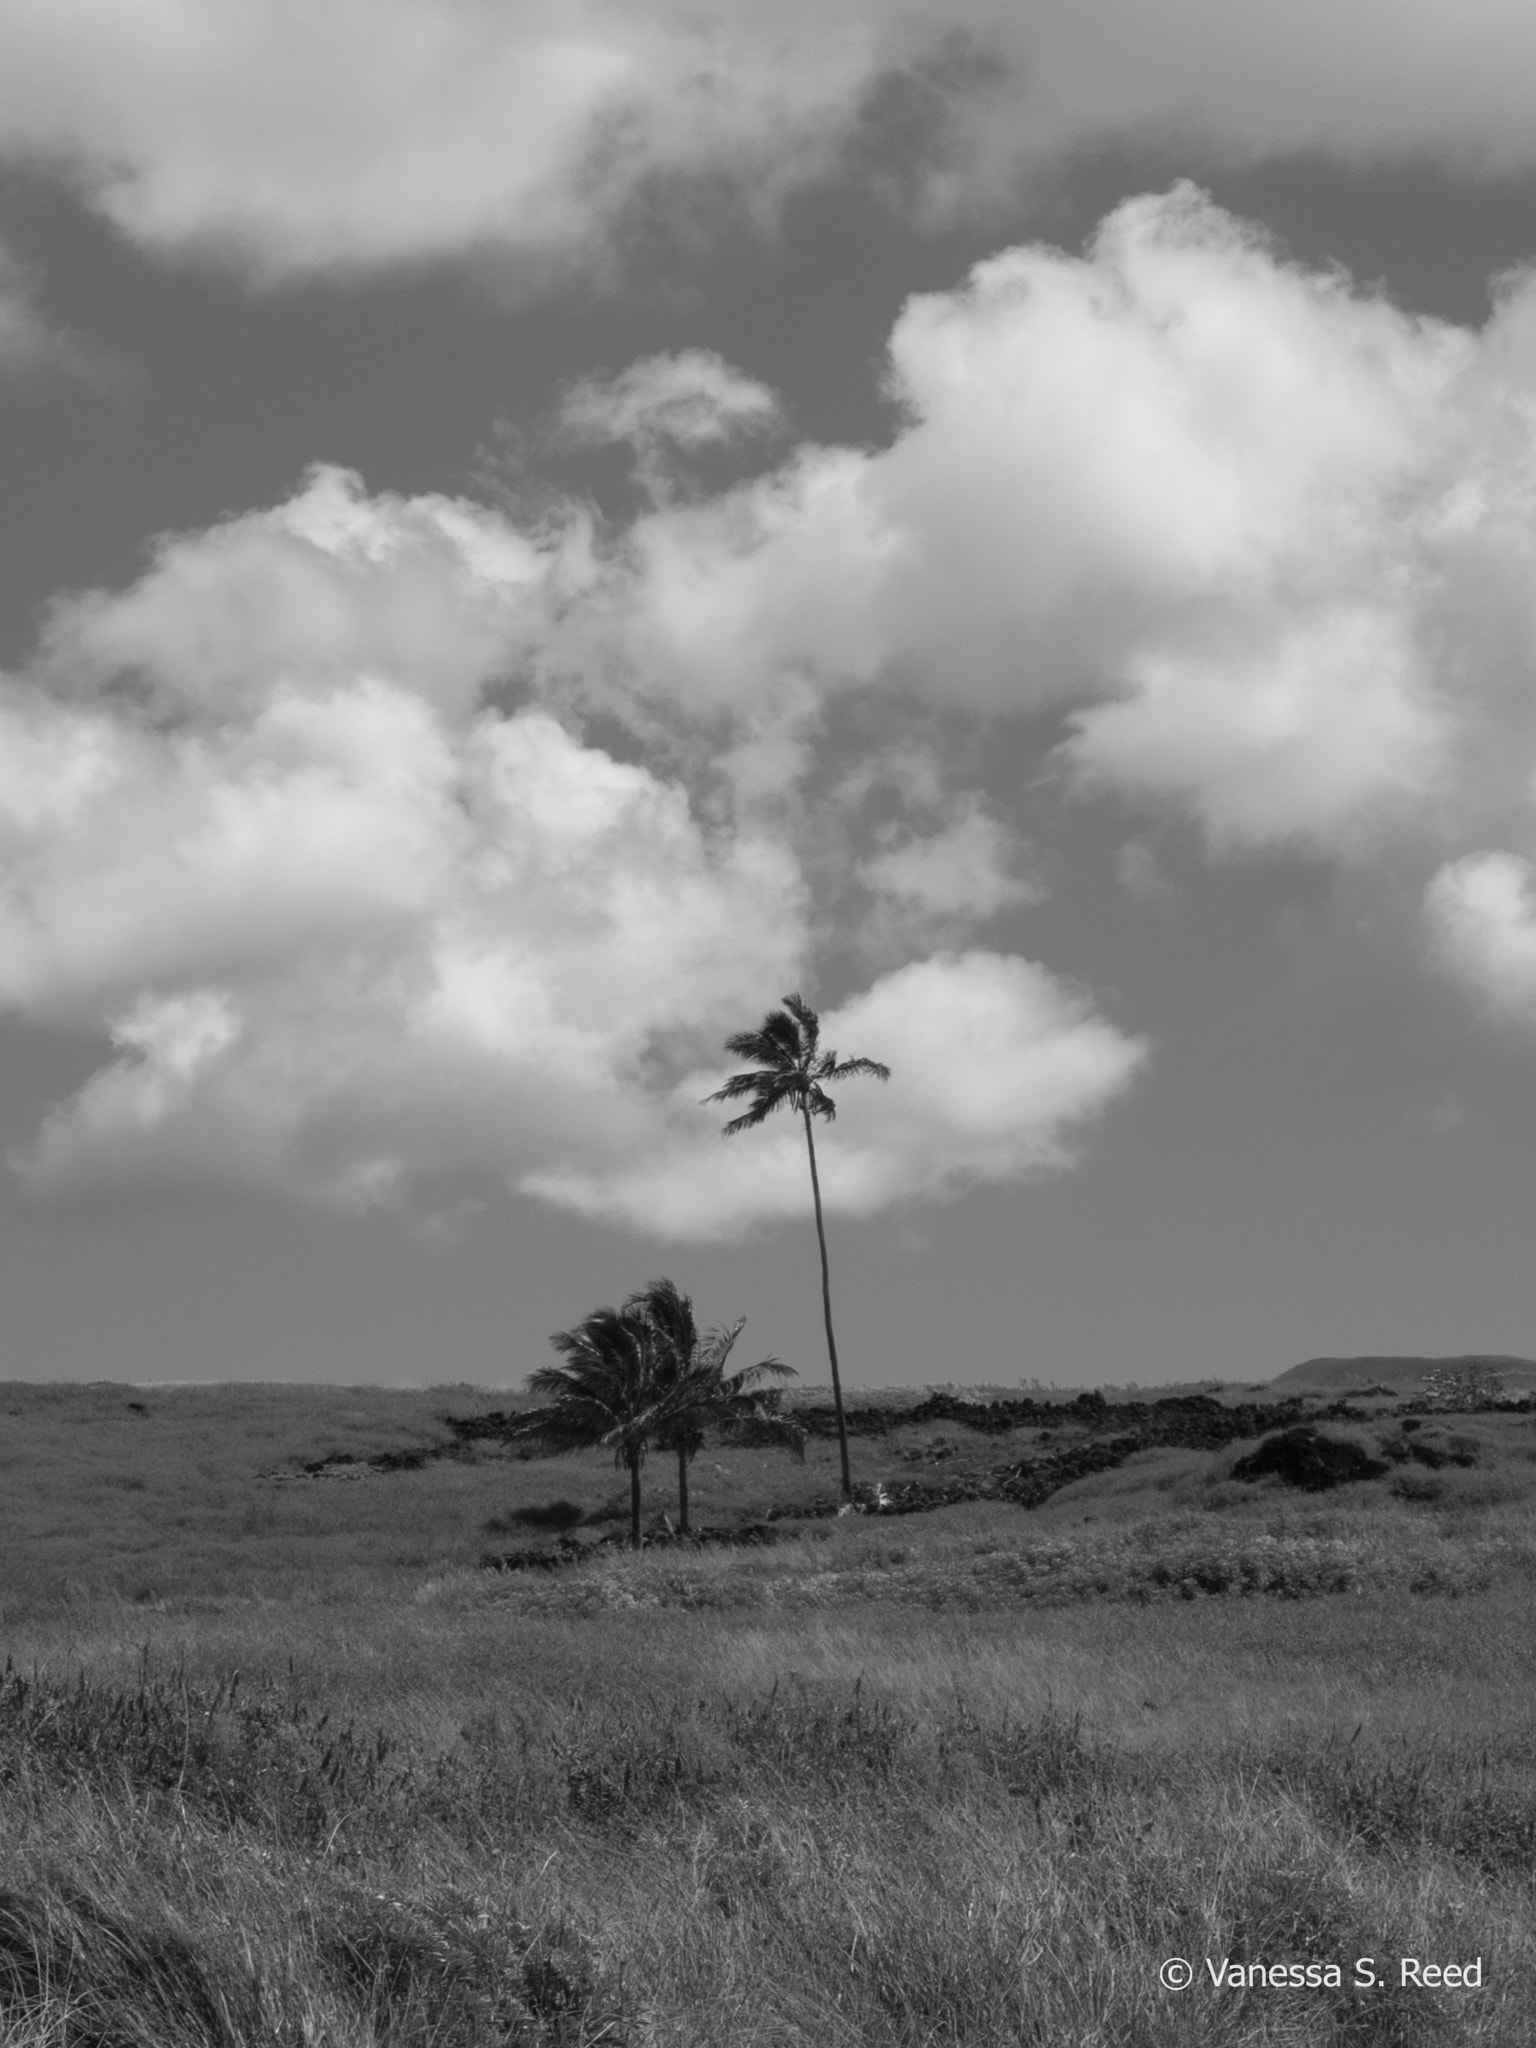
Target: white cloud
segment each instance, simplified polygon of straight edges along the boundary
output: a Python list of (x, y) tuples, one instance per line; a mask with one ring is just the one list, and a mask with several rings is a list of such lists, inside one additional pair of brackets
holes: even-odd
[(1336, 844), (1396, 799), (1413, 801), (1438, 780), (1447, 726), (1428, 689), (1427, 662), (1411, 637), (1409, 622), (1384, 608), (1341, 606), (1296, 621), (1280, 620), (1268, 644), (1253, 630), (1248, 642), (1205, 654), (1138, 653), (1125, 663), (1127, 698), (1074, 715), (1075, 735), (1064, 751), (1084, 780), (1144, 796), (1185, 802), (1200, 816), (1215, 847), (1258, 846), (1294, 839)]
[(1425, 893), (1425, 916), (1432, 948), (1445, 969), (1479, 994), (1496, 1015), (1528, 1024), (1536, 1023), (1536, 867), (1523, 856), (1500, 851), (1474, 854), (1443, 867)]
[[(773, 1212), (772, 1171), (714, 1183), (714, 1128), (690, 1094), (700, 1062), (810, 969), (818, 932), (801, 851), (770, 805), (698, 805), (681, 779), (585, 743), (537, 703), (512, 712), (481, 686), (537, 634), (544, 585), (559, 577), (563, 537), (524, 540), (493, 513), (442, 499), (367, 498), (356, 478), (318, 471), (290, 504), (163, 542), (137, 586), (57, 601), (33, 670), (0, 684), (0, 1010), (103, 1037), (111, 1054), (12, 1162), (36, 1189), (61, 1193), (105, 1182), (230, 1180), (340, 1204), (443, 1207), (486, 1179), (654, 1226), (714, 1235)], [(914, 1076), (895, 1092), (898, 1118), (862, 1139), (858, 1175), (832, 1199), (863, 1211), (983, 1179), (1019, 1178), (1066, 1158), (1061, 1135), (1122, 1087), (1140, 1052), (1030, 963), (979, 955), (912, 965), (843, 1012), (915, 1061), (938, 1031), (969, 1035), (965, 1079), (936, 1095)], [(965, 807), (892, 881), (957, 922), (968, 886), (981, 910), (1010, 896), (1002, 837)], [(653, 1213), (627, 1189), (708, 1160), (706, 1205), (667, 1198)], [(990, 1089), (997, 1124), (979, 1128), (975, 1089)]]
[(162, 253), (210, 252), (262, 278), (461, 256), (499, 247), (535, 264), (598, 253), (627, 201), (680, 174), (728, 178), (756, 209), (839, 167), (882, 86), (917, 77), (935, 126), (931, 163), (910, 180), (914, 202), (928, 213), (973, 207), (1027, 168), (1095, 142), (1153, 137), (1243, 160), (1319, 149), (1353, 159), (1430, 156), (1476, 171), (1524, 170), (1536, 160), (1525, 82), (1536, 64), (1536, 21), (1513, 0), (1299, 0), (1287, 7), (1236, 6), (1225, 0), (855, 0), (831, 10), (815, 0), (781, 0), (769, 11), (741, 0), (548, 0), (510, 8), (494, 0), (338, 0), (306, 9), (271, 0), (134, 0), (9, 0), (0, 29), (0, 146), (13, 158), (60, 166), (126, 234)]
[[(1513, 279), (1481, 334), (1428, 323), (1279, 260), (1251, 232), (1183, 189), (1120, 208), (1085, 255), (1013, 249), (901, 313), (890, 354), (905, 417), (885, 450), (803, 447), (750, 484), (653, 507), (613, 537), (572, 511), (524, 532), (500, 512), (448, 497), (369, 496), (355, 476), (318, 468), (289, 503), (161, 541), (133, 587), (58, 599), (27, 675), (0, 689), (0, 1004), (32, 1020), (98, 1031), (114, 1052), (38, 1137), (23, 1170), (60, 1189), (111, 1174), (231, 1174), (336, 1200), (408, 1202), (446, 1176), (487, 1175), (596, 1213), (723, 1233), (800, 1202), (793, 1143), (719, 1149), (688, 1094), (719, 1041), (832, 954), (892, 966), (836, 1025), (912, 1075), (848, 1114), (829, 1188), (849, 1211), (1042, 1171), (1128, 1079), (1142, 1052), (1027, 961), (961, 950), (984, 920), (1030, 900), (1020, 812), (965, 787), (944, 762), (977, 755), (997, 714), (1026, 714), (1066, 738), (1049, 759), (1079, 783), (1189, 815), (1215, 850), (1298, 844), (1368, 862), (1382, 832), (1428, 838), (1435, 862), (1527, 832), (1536, 740), (1536, 282)], [(593, 429), (705, 443), (769, 412), (767, 395), (717, 358), (656, 358), (587, 396)], [(1530, 872), (1509, 853), (1447, 867), (1429, 909), (1443, 956), (1491, 991), (1523, 987)], [(914, 1076), (941, 1041), (967, 1032), (978, 1113), (957, 1078), (930, 1098)], [(638, 760), (620, 760), (578, 736), (591, 705), (621, 714)], [(842, 692), (866, 757), (838, 759)]]
[(15, 0), (0, 32), (0, 139), (8, 154), (60, 166), (121, 230), (157, 252), (210, 254), (267, 280), (308, 272), (413, 262), (501, 247), (538, 263), (594, 254), (614, 216), (648, 179), (722, 169), (752, 175), (765, 198), (821, 161), (880, 58), (881, 22), (828, 22), (821, 9), (787, 0), (770, 17), (733, 5), (630, 7), (617, 0), (559, 0), (511, 9), (494, 0), (339, 0), (299, 10), (275, 0), (229, 0), (212, 11), (189, 0)]
[(458, 717), (472, 709), (484, 684), (515, 666), (539, 617), (545, 585), (572, 556), (538, 547), (483, 507), (438, 496), (368, 498), (355, 474), (320, 464), (292, 500), (274, 509), (244, 513), (201, 533), (162, 537), (149, 572), (126, 592), (76, 594), (57, 602), (45, 633), (40, 666), (58, 688), (76, 692), (125, 679), (156, 713), (213, 720), (250, 714), (270, 702), (275, 683), (299, 694), (329, 693), (339, 683), (367, 674), (404, 687)]
[(736, 370), (713, 351), (693, 349), (641, 359), (615, 377), (582, 379), (567, 389), (561, 407), (561, 426), (570, 437), (592, 443), (629, 442), (642, 452), (658, 443), (673, 443), (685, 449), (716, 445), (766, 430), (777, 423), (780, 406), (768, 387)]
[[(1032, 962), (978, 950), (908, 963), (823, 1018), (823, 1042), (843, 1055), (876, 1058), (891, 1067), (890, 1083), (855, 1079), (835, 1092), (838, 1113), (833, 1126), (818, 1125), (818, 1158), (824, 1200), (831, 1211), (868, 1216), (907, 1199), (952, 1199), (978, 1184), (1022, 1181), (1072, 1164), (1081, 1130), (1126, 1088), (1146, 1058), (1146, 1045), (1106, 1024), (1087, 1001)], [(536, 1186), (550, 1201), (661, 1234), (730, 1238), (752, 1222), (804, 1214), (808, 1197), (804, 1134), (790, 1117), (722, 1142), (718, 1107), (697, 1106), (723, 1076), (712, 1069), (690, 1075), (672, 1098), (673, 1142), (627, 1170), (600, 1177), (575, 1173), (540, 1176)]]
[(1117, 208), (1083, 257), (1030, 246), (981, 263), (961, 290), (909, 300), (891, 336), (891, 378), (907, 417), (886, 449), (802, 447), (772, 472), (707, 500), (660, 505), (634, 522), (547, 646), (551, 665), (623, 672), (630, 688), (707, 715), (732, 711), (794, 680), (819, 696), (880, 688), (969, 715), (1053, 713), (1069, 721), (1058, 763), (1081, 783), (1184, 811), (1217, 849), (1287, 845), (1356, 855), (1405, 822), (1463, 832), (1501, 789), (1514, 802), (1536, 756), (1529, 690), (1536, 666), (1536, 523), (1528, 480), (1536, 460), (1536, 277), (1513, 278), (1481, 333), (1409, 316), (1342, 279), (1283, 263), (1255, 232), (1184, 187)]
[(857, 878), (874, 897), (874, 908), (862, 934), (869, 950), (908, 952), (954, 939), (1008, 909), (1039, 901), (1042, 891), (1020, 872), (1024, 852), (1015, 834), (970, 796), (953, 805), (953, 815), (935, 831), (915, 832), (892, 823), (876, 829), (877, 850), (856, 866)]
[(695, 349), (641, 359), (616, 376), (585, 378), (566, 388), (559, 415), (560, 435), (567, 441), (597, 446), (626, 442), (634, 452), (634, 476), (654, 505), (669, 502), (687, 472), (688, 458), (757, 439), (780, 425), (780, 406), (774, 393), (709, 351)]
[(456, 733), (405, 691), (364, 680), (317, 704), (281, 696), (247, 726), (205, 736), (149, 734), (73, 711), (33, 712), (30, 758), (17, 747), (3, 820), (10, 857), (0, 919), (0, 998), (26, 1016), (108, 1030), (121, 1054), (50, 1120), (27, 1170), (50, 1185), (197, 1168), (343, 1200), (403, 1192), (417, 1176), (472, 1170), (516, 1178), (568, 1144), (626, 1147), (645, 1123), (649, 1064), (673, 1070), (800, 966), (799, 876), (784, 850), (748, 836), (705, 835), (680, 789), (575, 741), (543, 712), (481, 716)]

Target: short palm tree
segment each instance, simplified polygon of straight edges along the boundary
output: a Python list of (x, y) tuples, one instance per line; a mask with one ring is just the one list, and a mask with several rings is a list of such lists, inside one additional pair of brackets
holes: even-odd
[(840, 1061), (835, 1052), (819, 1049), (820, 1018), (797, 994), (783, 997), (781, 1009), (768, 1013), (759, 1029), (732, 1037), (725, 1048), (735, 1056), (755, 1062), (752, 1070), (735, 1074), (707, 1101), (751, 1100), (751, 1108), (723, 1128), (728, 1137), (759, 1124), (780, 1107), (800, 1114), (806, 1135), (821, 1264), (823, 1309), (840, 1452), (843, 1501), (852, 1501), (851, 1470), (831, 1307), (828, 1256), (813, 1132), (813, 1118), (835, 1119), (835, 1104), (822, 1085), (861, 1075), (889, 1080), (889, 1068), (862, 1056)]
[(606, 1307), (589, 1314), (576, 1328), (555, 1333), (550, 1340), (564, 1362), (536, 1369), (526, 1380), (527, 1391), (542, 1397), (545, 1404), (520, 1420), (516, 1436), (557, 1454), (597, 1448), (613, 1450), (616, 1463), (630, 1474), (630, 1535), (632, 1547), (640, 1548), (641, 1470), (647, 1448), (668, 1415), (667, 1396), (659, 1369), (660, 1353), (653, 1328), (639, 1315)]
[(779, 1412), (779, 1392), (762, 1384), (766, 1379), (795, 1377), (795, 1369), (772, 1355), (729, 1374), (724, 1368), (746, 1320), (700, 1332), (691, 1300), (668, 1278), (658, 1278), (627, 1300), (623, 1312), (644, 1319), (653, 1333), (658, 1384), (665, 1392), (669, 1414), (658, 1426), (654, 1442), (677, 1455), (680, 1534), (690, 1531), (688, 1467), (712, 1428), (725, 1439), (773, 1444), (803, 1458), (804, 1430)]

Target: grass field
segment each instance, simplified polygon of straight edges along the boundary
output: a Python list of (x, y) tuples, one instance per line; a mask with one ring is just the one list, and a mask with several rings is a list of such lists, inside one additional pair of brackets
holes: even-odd
[[(705, 1450), (694, 1469), (696, 1519), (726, 1525), (787, 1508), (774, 1543), (623, 1550), (601, 1544), (555, 1571), (486, 1569), (486, 1556), (624, 1529), (628, 1480), (600, 1461), (514, 1459), (493, 1439), (453, 1443), (445, 1423), (506, 1403), (468, 1390), (0, 1388), (0, 1614), (9, 1666), (0, 1694), (0, 2037), (17, 2048), (186, 2048), (186, 2044), (806, 2044), (1038, 2045), (1511, 2044), (1536, 2041), (1536, 1416), (1399, 1417), (1392, 1401), (1335, 1431), (1382, 1455), (1381, 1476), (1316, 1496), (1231, 1476), (1242, 1450), (1155, 1449), (1064, 1488), (1035, 1510), (987, 1500), (896, 1518), (812, 1513), (835, 1489), (835, 1446), (815, 1438), (803, 1468), (774, 1452)], [(1043, 1431), (986, 1438), (948, 1422), (856, 1435), (855, 1474), (868, 1482), (979, 1468), (1028, 1451)], [(1338, 1964), (1340, 1984), (1213, 1983), (1205, 1959), (1258, 1965)], [(1482, 1965), (1470, 1989), (1403, 1980), (1402, 1961)], [(671, 1502), (661, 1459), (646, 1467), (647, 1518)], [(1188, 1957), (1196, 1982), (1164, 1990), (1158, 1965)]]

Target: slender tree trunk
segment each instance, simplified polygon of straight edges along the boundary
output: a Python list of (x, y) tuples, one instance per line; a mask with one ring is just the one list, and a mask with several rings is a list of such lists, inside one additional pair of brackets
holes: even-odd
[(630, 1478), (630, 1502), (631, 1546), (637, 1552), (641, 1546), (641, 1495), (640, 1456), (638, 1450), (632, 1450), (628, 1455)]
[(680, 1446), (677, 1453), (678, 1459), (679, 1533), (685, 1536), (690, 1533), (688, 1481), (688, 1463), (689, 1455), (686, 1449)]
[(846, 1426), (831, 1308), (828, 1254), (809, 1106), (801, 1103), (808, 1147), (816, 1226), (820, 1251), (824, 1320), (831, 1374), (841, 1467), (841, 1488), (844, 1502), (852, 1502), (853, 1492)]

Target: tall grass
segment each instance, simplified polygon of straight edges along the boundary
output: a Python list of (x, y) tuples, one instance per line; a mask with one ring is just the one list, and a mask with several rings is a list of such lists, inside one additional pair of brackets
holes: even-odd
[[(0, 1990), (18, 2043), (425, 2043), (962, 2044), (1525, 2043), (1536, 1968), (1532, 1666), (1524, 1589), (1382, 1597), (1371, 1609), (1378, 1666), (1360, 1672), (1358, 1595), (938, 1612), (922, 1602), (795, 1611), (627, 1606), (594, 1616), (517, 1614), (489, 1576), (478, 1586), (382, 1585), (340, 1611), (275, 1607), (153, 1617), (100, 1605), (0, 1684)], [(1377, 1990), (1162, 1991), (1155, 1972), (1163, 1956), (1395, 1963), (1404, 1954), (1447, 1961), (1485, 1956), (1485, 1987), (1455, 1995), (1387, 1981)], [(368, 1687), (381, 1666), (398, 1675), (386, 1702)], [(305, 1643), (291, 1663), (278, 1653), (287, 1631)], [(644, 1579), (652, 1559), (604, 1567)]]
[[(1082, 1483), (1036, 1514), (989, 1504), (899, 1520), (808, 1524), (767, 1548), (602, 1554), (547, 1574), (477, 1569), (492, 1512), (526, 1533), (548, 1479), (467, 1465), (344, 1486), (256, 1479), (267, 1449), (207, 1453), (218, 1542), (165, 1551), (156, 1597), (138, 1601), (111, 1548), (128, 1522), (75, 1512), (70, 1596), (10, 1595), (0, 1686), (0, 2039), (10, 2048), (493, 2048), (610, 2043), (636, 2048), (1355, 2048), (1529, 2048), (1536, 2001), (1536, 1641), (1529, 1630), (1534, 1527), (1516, 1456), (1442, 1468), (1406, 1460), (1368, 1490), (1314, 1504), (1228, 1482), (1229, 1462), (1181, 1452)], [(1216, 1989), (1204, 1958), (1340, 1964), (1339, 1986)], [(1398, 1958), (1484, 1962), (1481, 1988), (1449, 1992), (1398, 1981)], [(234, 1523), (263, 1502), (280, 1521), (269, 1567), (242, 1566)], [(89, 1488), (142, 1518), (173, 1500), (168, 1459), (137, 1489)], [(33, 1477), (25, 1510), (69, 1518), (72, 1496)], [(559, 1471), (590, 1516), (611, 1475)], [(1170, 1955), (1203, 1972), (1187, 1991), (1164, 1990), (1156, 1973)], [(1445, 1483), (1426, 1504), (1391, 1490), (1410, 1470)], [(1374, 1957), (1380, 1985), (1351, 1985), (1360, 1957)], [(87, 1440), (71, 1469), (104, 1473)]]

